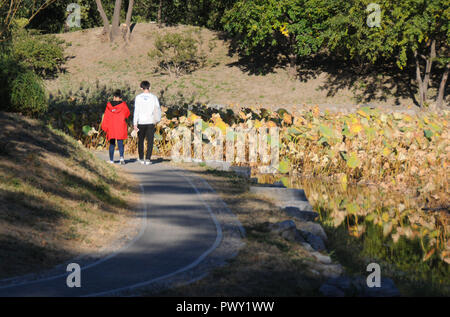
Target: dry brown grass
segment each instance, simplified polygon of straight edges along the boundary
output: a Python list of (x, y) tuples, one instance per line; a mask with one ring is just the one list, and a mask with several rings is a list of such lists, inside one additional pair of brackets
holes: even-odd
[(107, 166), (76, 142), (65, 135), (43, 125), (39, 122), (16, 115), (0, 113), (0, 124), (3, 128), (1, 133), (0, 142), (0, 256), (0, 278), (8, 277), (43, 270), (82, 254), (93, 252), (117, 239), (119, 233), (131, 225), (129, 221), (133, 211), (137, 208), (139, 194), (136, 192), (137, 182), (117, 169)]
[[(322, 89), (334, 81), (332, 73), (314, 71), (304, 80), (291, 79), (286, 69), (278, 68), (264, 75), (256, 75), (249, 71), (240, 63), (237, 55), (229, 56), (229, 43), (219, 39), (219, 33), (204, 29), (200, 32), (203, 39), (203, 49), (208, 59), (207, 66), (191, 74), (178, 78), (153, 72), (154, 62), (148, 57), (148, 53), (154, 46), (155, 35), (165, 32), (186, 32), (194, 27), (186, 26), (166, 27), (159, 30), (155, 24), (138, 24), (134, 31), (132, 41), (127, 48), (120, 40), (116, 43), (102, 42), (99, 37), (102, 28), (92, 29), (57, 35), (73, 44), (67, 50), (67, 55), (71, 57), (67, 64), (67, 73), (55, 80), (47, 81), (47, 86), (50, 91), (77, 89), (81, 84), (93, 86), (97, 80), (102, 84), (114, 86), (131, 85), (139, 93), (139, 82), (147, 78), (153, 85), (152, 90), (157, 94), (168, 86), (166, 95), (175, 95), (179, 92), (188, 97), (193, 96), (196, 101), (215, 104), (220, 104), (237, 108), (241, 106), (262, 106), (269, 109), (276, 109), (283, 107), (289, 109), (301, 107), (305, 104), (310, 105), (338, 105), (342, 108), (357, 104), (355, 94), (364, 94), (358, 87), (370, 80), (362, 77), (348, 87), (339, 81), (334, 83), (340, 87), (331, 94), (329, 89)], [(397, 100), (392, 94), (396, 92), (382, 84), (380, 78), (379, 89), (385, 96), (378, 95), (374, 103), (388, 107), (394, 105)], [(405, 108), (413, 104), (412, 98), (399, 96), (397, 103)], [(210, 52), (210, 42), (213, 48)]]

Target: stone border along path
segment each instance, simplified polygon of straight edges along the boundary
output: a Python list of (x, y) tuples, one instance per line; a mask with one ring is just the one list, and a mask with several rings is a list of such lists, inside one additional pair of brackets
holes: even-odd
[(320, 215), (312, 210), (313, 208), (308, 201), (304, 190), (300, 189), (285, 188), (283, 185), (276, 185), (259, 184), (250, 187), (250, 193), (263, 196), (274, 201), (277, 206), (287, 215), (296, 219), (297, 223), (291, 220), (286, 220), (278, 223), (268, 224), (268, 229), (273, 233), (279, 235), (287, 240), (297, 242), (302, 245), (305, 250), (318, 261), (314, 269), (310, 269), (313, 274), (331, 278), (336, 278), (342, 275), (344, 271), (342, 266), (337, 263), (333, 263), (332, 259), (327, 255), (320, 253), (326, 251), (327, 236), (321, 225), (314, 220)]
[[(142, 210), (136, 211), (136, 218), (131, 221), (138, 227), (138, 233), (129, 231), (117, 242), (98, 253), (76, 258), (41, 274), (29, 274), (25, 276), (0, 280), (0, 296), (126, 296), (139, 295), (143, 290), (150, 294), (159, 292), (168, 288), (187, 284), (200, 279), (208, 274), (214, 268), (225, 265), (227, 260), (235, 257), (244, 244), (245, 231), (237, 218), (229, 209), (219, 196), (206, 181), (190, 172), (179, 169), (168, 163), (158, 163), (147, 167), (131, 161), (123, 167), (140, 181), (142, 193)], [(81, 265), (81, 288), (68, 288), (65, 280), (69, 274), (66, 270), (67, 264), (73, 262)], [(107, 152), (97, 152), (98, 156), (106, 160)]]

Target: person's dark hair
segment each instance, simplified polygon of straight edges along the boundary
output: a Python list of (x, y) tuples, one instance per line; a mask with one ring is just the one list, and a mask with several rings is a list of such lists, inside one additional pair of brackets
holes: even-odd
[(150, 82), (146, 81), (145, 81), (141, 82), (141, 83), (140, 87), (145, 90), (149, 90), (150, 88)]
[(118, 89), (114, 92), (113, 96), (117, 98), (122, 98), (122, 93), (120, 89)]

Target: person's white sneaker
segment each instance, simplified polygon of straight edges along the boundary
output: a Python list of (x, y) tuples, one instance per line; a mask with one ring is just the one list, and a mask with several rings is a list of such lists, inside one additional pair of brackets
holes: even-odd
[(120, 160), (120, 164), (123, 165), (125, 165), (125, 161), (124, 158), (121, 158)]
[(143, 165), (145, 164), (145, 161), (140, 159), (138, 159), (137, 162)]
[(114, 161), (108, 160), (110, 161), (107, 161), (108, 164), (114, 164)]
[(152, 164), (153, 163), (149, 160), (146, 160), (145, 162), (145, 166), (146, 164), (147, 166)]

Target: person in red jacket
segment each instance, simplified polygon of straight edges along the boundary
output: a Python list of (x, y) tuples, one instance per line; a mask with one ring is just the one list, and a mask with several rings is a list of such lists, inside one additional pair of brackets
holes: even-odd
[(110, 155), (110, 159), (109, 163), (114, 164), (114, 153), (117, 140), (117, 143), (119, 148), (120, 156), (120, 162), (123, 166), (125, 164), (124, 155), (124, 147), (123, 140), (128, 139), (128, 126), (126, 120), (130, 116), (130, 112), (128, 107), (126, 103), (122, 100), (122, 94), (120, 90), (114, 92), (113, 101), (107, 103), (106, 109), (104, 115), (101, 127), (106, 133), (106, 137), (110, 143), (109, 153)]

